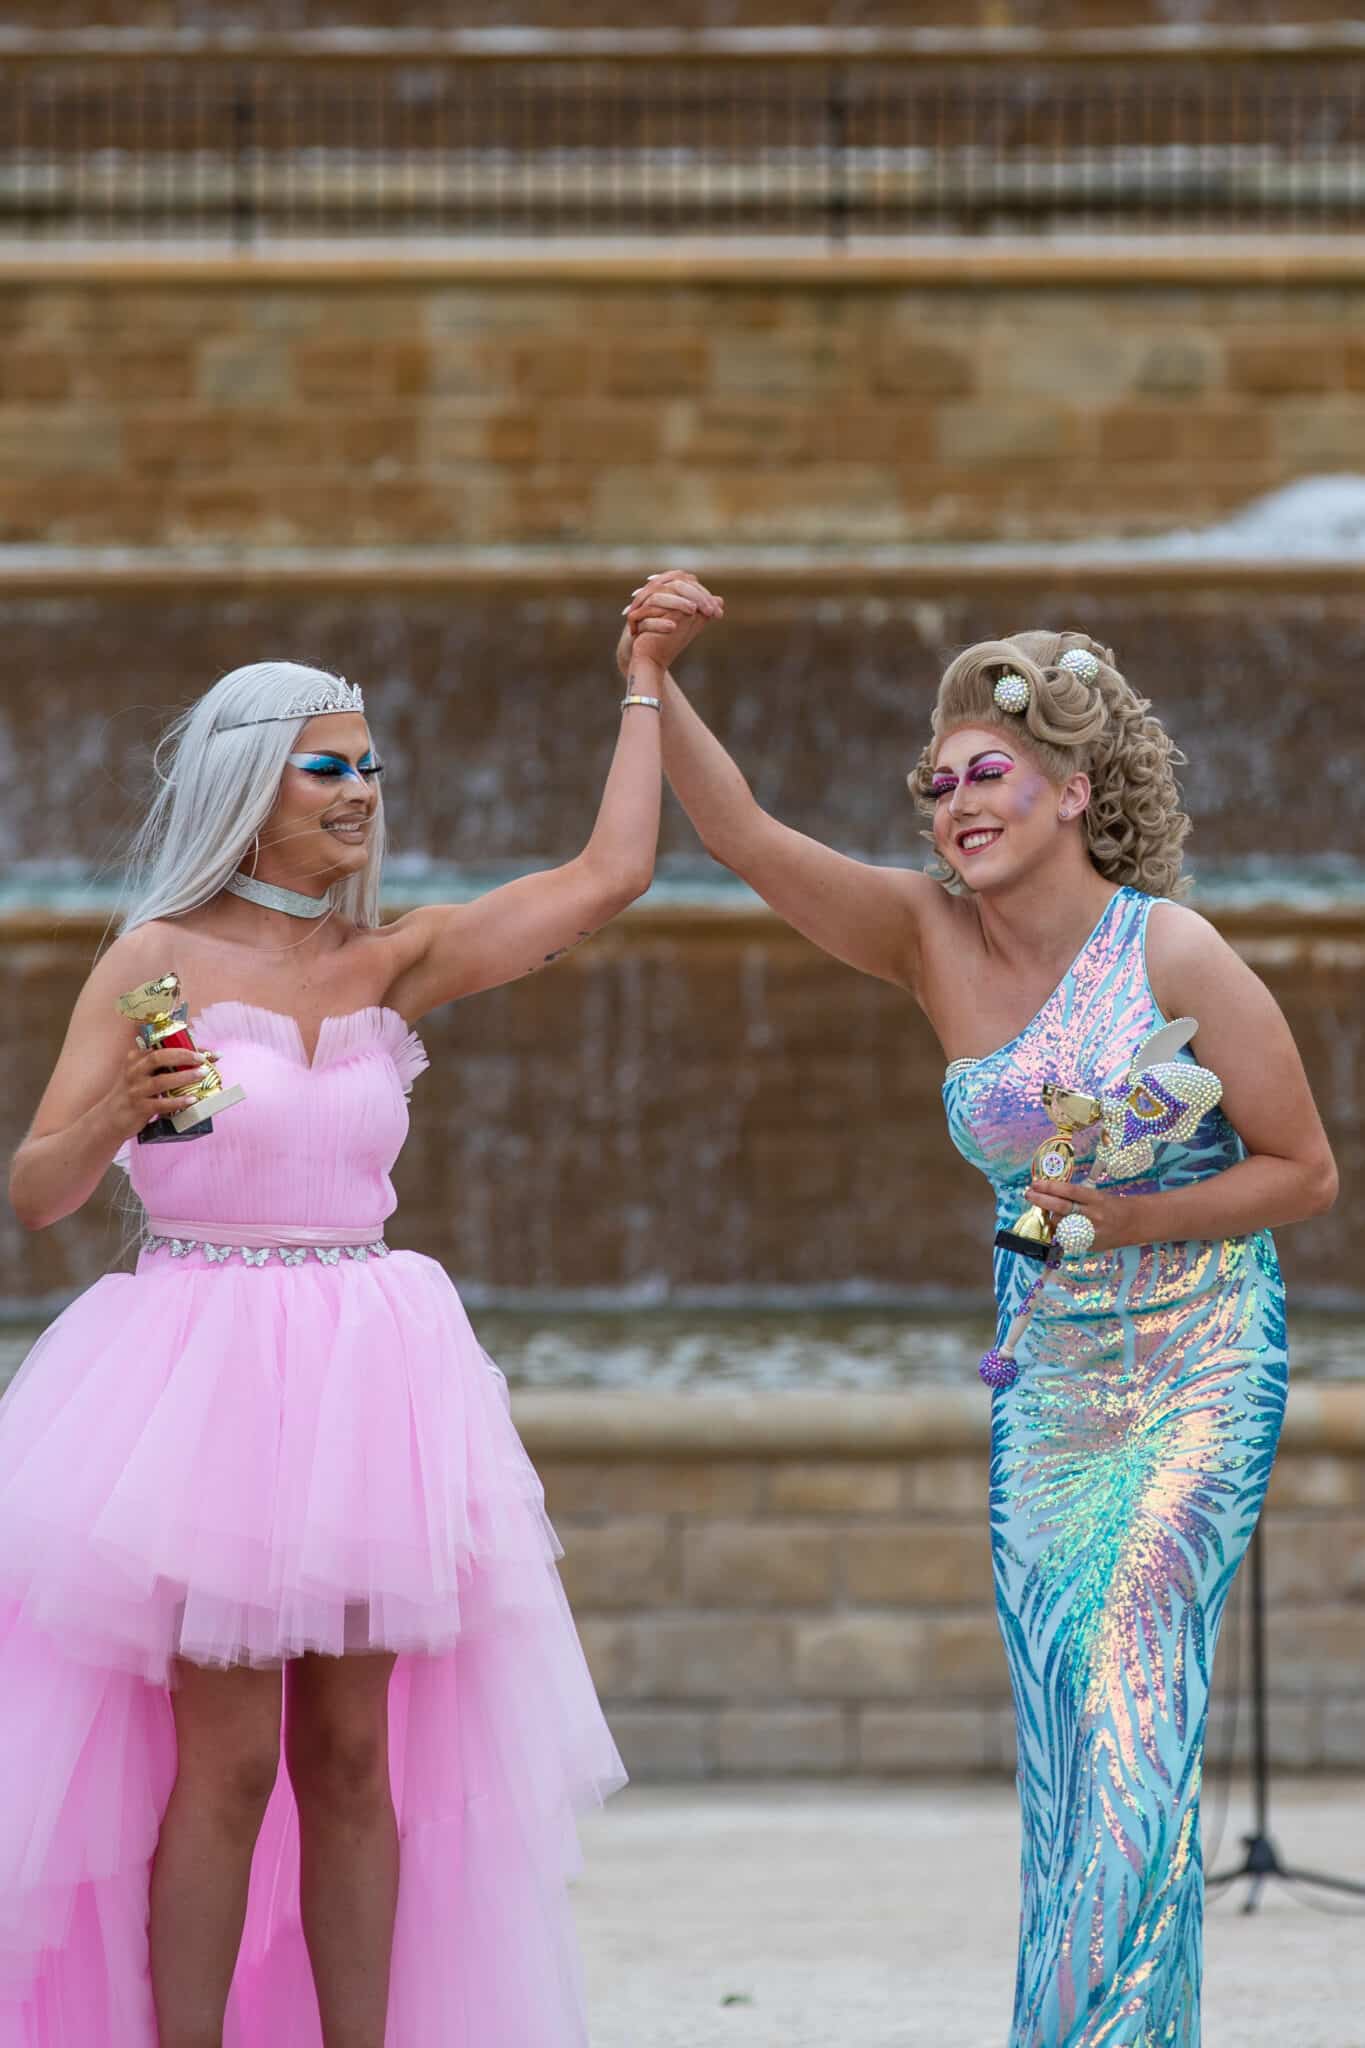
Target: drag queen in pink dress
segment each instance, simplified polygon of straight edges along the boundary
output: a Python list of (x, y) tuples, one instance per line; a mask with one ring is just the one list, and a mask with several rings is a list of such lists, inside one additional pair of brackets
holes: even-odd
[[(541, 1486), (511, 1423), (504, 1379), (482, 1352), (442, 1266), (384, 1241), (411, 1088), (428, 1063), (411, 1024), (436, 1006), (534, 971), (601, 926), (649, 885), (658, 830), (662, 678), (644, 648), (629, 680), (618, 745), (592, 835), (578, 858), (460, 905), (426, 907), (380, 926), (381, 765), (358, 690), (318, 670), (267, 662), (227, 674), (179, 721), (131, 864), (128, 914), (82, 991), (55, 1072), (11, 1171), (14, 1208), (36, 1230), (76, 1210), (117, 1158), (147, 1212), (135, 1273), (108, 1274), (72, 1304), (35, 1344), (0, 1409), (0, 2045), (12, 2048), (576, 2048), (588, 2038), (564, 1883), (576, 1865), (575, 1816), (624, 1780), (562, 1592)], [(199, 1055), (144, 1049), (117, 999), (172, 970), (180, 978), (195, 1040), (243, 1096), (194, 1141), (137, 1143), (139, 1132), (189, 1099)]]

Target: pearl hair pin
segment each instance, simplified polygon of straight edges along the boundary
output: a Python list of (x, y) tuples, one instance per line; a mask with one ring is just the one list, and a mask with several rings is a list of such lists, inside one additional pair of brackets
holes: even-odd
[(1008, 672), (996, 681), (993, 692), (994, 703), (1003, 711), (1013, 714), (1021, 714), (1027, 710), (1031, 695), (1030, 686), (1026, 678), (1016, 672)]
[(1077, 676), (1081, 681), (1092, 682), (1099, 676), (1100, 664), (1097, 658), (1087, 650), (1075, 648), (1067, 651), (1060, 658), (1057, 664), (1059, 668)]

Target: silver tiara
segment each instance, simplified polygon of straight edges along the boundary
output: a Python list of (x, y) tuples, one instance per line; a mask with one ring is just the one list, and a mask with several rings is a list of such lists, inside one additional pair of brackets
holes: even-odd
[(215, 733), (273, 722), (289, 721), (336, 713), (364, 711), (364, 700), (359, 686), (349, 684), (343, 678), (337, 678), (326, 696), (316, 687), (295, 697), (284, 709), (261, 718), (217, 724), (212, 728)]

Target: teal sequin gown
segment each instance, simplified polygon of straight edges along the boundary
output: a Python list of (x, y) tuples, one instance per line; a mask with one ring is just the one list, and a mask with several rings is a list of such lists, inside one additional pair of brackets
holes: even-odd
[[(1015, 1701), (1023, 1840), (1020, 1939), (1011, 2048), (1195, 2048), (1199, 2040), (1203, 1872), (1197, 1818), (1211, 1664), (1226, 1597), (1262, 1505), (1288, 1392), (1283, 1292), (1273, 1240), (1264, 1232), (1244, 1238), (1137, 1245), (1068, 1262), (1051, 1272), (1018, 1352), (1019, 1379), (992, 1399), (991, 1518), (996, 1597)], [(1121, 1090), (1135, 1048), (1163, 1022), (1144, 965), (1149, 896), (1125, 887), (1114, 896), (1065, 978), (1027, 1028), (997, 1052), (949, 1067), (943, 1089), (953, 1142), (992, 1182), (1002, 1225), (1023, 1209), (1032, 1152), (1051, 1127), (1040, 1105), (1041, 1082), (1052, 1077), (1091, 1095)], [(1186, 1145), (1159, 1145), (1151, 1176), (1122, 1184), (1134, 1194), (1204, 1179), (1246, 1155), (1226, 1117), (1211, 1110)], [(995, 1252), (999, 1342), (1039, 1266), (1012, 1253)], [(1094, 1131), (1077, 1138), (1082, 1177), (1094, 1152)]]

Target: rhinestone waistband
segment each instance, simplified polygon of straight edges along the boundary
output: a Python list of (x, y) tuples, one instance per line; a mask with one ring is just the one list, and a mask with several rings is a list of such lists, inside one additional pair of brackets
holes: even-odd
[(353, 1227), (336, 1230), (281, 1227), (278, 1233), (249, 1227), (181, 1225), (179, 1229), (164, 1219), (152, 1217), (142, 1249), (151, 1254), (167, 1250), (175, 1260), (199, 1251), (211, 1263), (224, 1264), (236, 1254), (247, 1266), (262, 1267), (274, 1259), (284, 1266), (301, 1266), (310, 1256), (325, 1265), (338, 1265), (343, 1257), (358, 1262), (387, 1257), (390, 1249), (380, 1234), (365, 1238)]

